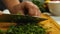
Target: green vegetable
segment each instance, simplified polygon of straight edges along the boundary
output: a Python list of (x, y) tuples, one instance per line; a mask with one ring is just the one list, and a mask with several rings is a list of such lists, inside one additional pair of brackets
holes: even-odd
[[(16, 16), (13, 15), (13, 16), (11, 16), (13, 19), (12, 21), (14, 20), (14, 21), (16, 21), (18, 24), (15, 26), (11, 25), (10, 28), (6, 32), (0, 31), (0, 34), (46, 34), (45, 29), (40, 26), (37, 25), (37, 23), (36, 23), (37, 21), (42, 21), (46, 19), (41, 19), (41, 18), (31, 17), (31, 16), (22, 16), (22, 15), (16, 15)], [(19, 24), (19, 23), (22, 23), (22, 24)], [(24, 23), (22, 23), (23, 21)], [(18, 23), (19, 22), (19, 23)], [(19, 24), (19, 25), (18, 25)]]
[(7, 31), (7, 32), (4, 33), (6, 34), (46, 34), (45, 29), (40, 26), (36, 25), (38, 24), (33, 24), (27, 23), (26, 25), (14, 26), (13, 25), (11, 26), (10, 27)]
[(32, 0), (32, 2), (38, 6), (41, 11), (42, 12), (46, 12), (46, 10), (44, 6), (44, 1), (46, 0)]
[(5, 34), (4, 31), (0, 30), (0, 34)]

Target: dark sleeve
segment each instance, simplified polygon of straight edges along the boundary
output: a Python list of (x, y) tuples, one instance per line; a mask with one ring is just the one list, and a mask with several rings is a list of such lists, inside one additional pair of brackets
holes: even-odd
[(0, 10), (2, 10), (6, 9), (5, 5), (3, 4), (2, 0), (0, 0)]

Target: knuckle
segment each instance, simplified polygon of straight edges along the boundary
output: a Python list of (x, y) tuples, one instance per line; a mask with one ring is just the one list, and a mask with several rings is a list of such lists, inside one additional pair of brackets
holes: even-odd
[(23, 3), (24, 3), (28, 4), (33, 2), (28, 1), (24, 1)]

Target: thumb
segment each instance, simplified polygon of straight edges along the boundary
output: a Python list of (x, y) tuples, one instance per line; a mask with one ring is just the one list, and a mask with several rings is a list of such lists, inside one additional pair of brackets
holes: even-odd
[(2, 13), (4, 12), (0, 11), (0, 15), (4, 14)]

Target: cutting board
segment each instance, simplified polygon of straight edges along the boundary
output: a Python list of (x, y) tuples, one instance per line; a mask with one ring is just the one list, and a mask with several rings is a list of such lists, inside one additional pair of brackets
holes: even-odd
[(47, 34), (60, 34), (60, 25), (58, 24), (57, 23), (57, 22), (48, 15), (46, 14), (41, 14), (41, 17), (45, 18), (49, 19), (48, 20), (40, 22), (39, 24), (38, 22), (39, 25), (46, 29)]

